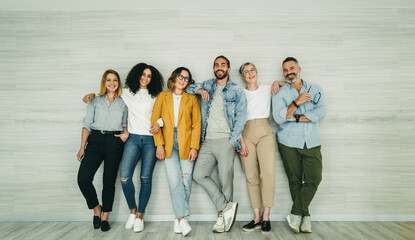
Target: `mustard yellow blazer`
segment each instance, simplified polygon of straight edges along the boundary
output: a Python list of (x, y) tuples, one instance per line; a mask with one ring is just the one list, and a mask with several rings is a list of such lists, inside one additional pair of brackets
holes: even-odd
[[(179, 112), (177, 128), (178, 143), (180, 159), (188, 159), (190, 150), (192, 148), (199, 150), (201, 130), (201, 116), (199, 104), (196, 96), (183, 92), (179, 108)], [(151, 118), (151, 123), (154, 124), (160, 117), (164, 120), (164, 125), (157, 133), (153, 135), (155, 143), (155, 146), (164, 145), (166, 153), (166, 158), (170, 158), (172, 152), (174, 139), (174, 104), (172, 91), (165, 91), (160, 93), (156, 100)]]

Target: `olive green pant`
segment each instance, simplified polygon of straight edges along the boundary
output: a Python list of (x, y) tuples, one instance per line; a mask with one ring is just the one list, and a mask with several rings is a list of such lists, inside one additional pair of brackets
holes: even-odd
[(322, 163), (321, 146), (308, 149), (305, 145), (303, 149), (288, 147), (279, 143), (279, 149), (289, 183), (290, 191), (293, 202), (291, 213), (292, 214), (303, 216), (310, 216), (309, 210), (309, 206), (317, 190), (322, 178)]

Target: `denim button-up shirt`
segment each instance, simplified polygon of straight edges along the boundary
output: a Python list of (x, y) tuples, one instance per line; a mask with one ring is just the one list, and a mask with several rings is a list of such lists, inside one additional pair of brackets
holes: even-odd
[[(240, 138), (246, 122), (247, 116), (247, 102), (245, 94), (242, 88), (233, 82), (232, 82), (229, 77), (227, 83), (223, 90), (223, 95), (225, 115), (228, 124), (231, 132), (230, 143), (235, 147), (238, 152), (242, 149), (239, 143)], [(209, 101), (206, 102), (202, 100), (201, 107), (202, 123), (201, 138), (201, 142), (203, 142), (206, 134), (207, 120), (209, 115), (209, 111), (215, 92), (217, 84), (217, 79), (210, 79), (201, 83), (197, 83), (190, 85), (187, 91), (190, 94), (197, 94), (197, 91), (201, 88), (207, 91), (210, 96)]]
[(299, 94), (295, 88), (287, 84), (280, 88), (278, 94), (272, 96), (273, 118), (279, 125), (277, 133), (277, 137), (278, 142), (289, 147), (291, 147), (303, 149), (305, 143), (308, 148), (313, 148), (321, 145), (318, 127), (318, 120), (324, 118), (327, 112), (327, 105), (325, 95), (322, 88), (319, 85), (313, 84), (303, 81), (303, 85), (300, 91), (300, 93), (308, 92), (312, 98), (312, 102), (306, 102), (300, 105), (293, 114), (304, 115), (312, 122), (295, 122), (295, 118), (286, 119), (287, 109), (290, 104), (299, 97)]
[(127, 126), (128, 109), (124, 102), (120, 97), (116, 97), (112, 104), (109, 103), (107, 95), (94, 97), (88, 104), (87, 109), (87, 113), (83, 121), (83, 127), (89, 131), (94, 130), (119, 131), (123, 131), (123, 127)]

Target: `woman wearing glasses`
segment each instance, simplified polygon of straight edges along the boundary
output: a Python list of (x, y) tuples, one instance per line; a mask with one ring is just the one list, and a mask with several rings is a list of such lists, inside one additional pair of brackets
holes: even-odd
[[(274, 167), (276, 143), (273, 133), (268, 121), (270, 115), (271, 95), (271, 85), (258, 85), (257, 80), (257, 71), (254, 64), (247, 62), (240, 67), (239, 71), (242, 78), (246, 83), (245, 93), (247, 98), (247, 121), (242, 133), (241, 142), (242, 150), (240, 151), (242, 166), (245, 172), (249, 195), (254, 214), (254, 219), (249, 223), (243, 226), (243, 231), (252, 231), (258, 228), (261, 228), (262, 233), (269, 233), (271, 229), (270, 220), (270, 211), (274, 204), (275, 180), (275, 171)], [(278, 92), (278, 82), (274, 82), (272, 88), (274, 93)], [(264, 209), (261, 215), (261, 208)]]
[(171, 75), (167, 83), (169, 91), (165, 91), (160, 94), (156, 101), (150, 122), (154, 123), (157, 119), (162, 118), (165, 126), (158, 133), (154, 134), (154, 140), (157, 147), (156, 155), (158, 159), (164, 160), (165, 170), (169, 185), (172, 203), (175, 215), (174, 228), (174, 233), (181, 233), (184, 237), (192, 230), (187, 220), (183, 218), (189, 215), (189, 201), (194, 163), (199, 147), (201, 128), (201, 116), (199, 104), (196, 97), (185, 92), (188, 86), (194, 82), (190, 72), (186, 67), (178, 67)]

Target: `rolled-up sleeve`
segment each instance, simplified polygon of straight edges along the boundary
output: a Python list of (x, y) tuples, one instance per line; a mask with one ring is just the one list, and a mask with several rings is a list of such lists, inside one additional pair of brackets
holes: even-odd
[(283, 92), (279, 92), (278, 94), (272, 96), (272, 111), (273, 117), (276, 123), (280, 125), (285, 122), (288, 121), (292, 121), (292, 118), (288, 119), (289, 120), (286, 119), (287, 111), (288, 107), (285, 100), (284, 99), (284, 94)]
[(326, 116), (327, 110), (328, 109), (326, 100), (324, 92), (322, 88), (320, 86), (319, 91), (320, 95), (321, 94), (320, 98), (318, 102), (313, 109), (304, 113), (304, 114), (310, 121), (315, 122), (322, 119)]
[(123, 113), (122, 122), (122, 127), (127, 127), (128, 123), (128, 109), (127, 105), (124, 105)]
[(87, 111), (86, 115), (83, 120), (83, 128), (86, 128), (90, 133), (91, 131), (91, 127), (94, 119), (95, 109), (95, 98), (94, 98), (88, 103), (87, 107)]
[(197, 94), (197, 92), (201, 87), (202, 89), (202, 83), (194, 83), (193, 85), (192, 83), (186, 91), (188, 93), (193, 95)]

